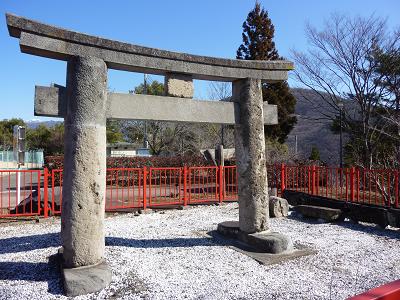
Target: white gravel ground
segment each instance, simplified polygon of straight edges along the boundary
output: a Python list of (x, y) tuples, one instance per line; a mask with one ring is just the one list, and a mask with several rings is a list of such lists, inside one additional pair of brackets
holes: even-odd
[[(337, 225), (316, 223), (294, 218), (270, 220), (273, 229), (291, 237), (294, 242), (305, 244), (318, 250), (318, 254), (304, 257), (271, 266), (261, 265), (252, 259), (225, 246), (215, 243), (204, 236), (204, 232), (215, 230), (218, 222), (238, 219), (237, 203), (220, 206), (200, 206), (186, 210), (172, 210), (137, 216), (131, 214), (109, 217), (106, 221), (106, 258), (112, 268), (113, 280), (111, 286), (98, 293), (76, 298), (78, 299), (343, 299), (379, 285), (400, 278), (400, 231), (392, 229), (383, 230), (367, 224), (356, 225), (345, 221)], [(60, 227), (58, 218), (36, 224), (2, 225), (0, 229), (0, 299), (63, 299), (59, 278), (53, 266), (48, 264), (48, 257), (56, 252), (59, 246), (58, 234)]]

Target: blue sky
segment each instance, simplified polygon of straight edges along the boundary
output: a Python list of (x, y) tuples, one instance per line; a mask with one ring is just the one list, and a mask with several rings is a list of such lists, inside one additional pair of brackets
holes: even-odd
[[(0, 111), (0, 119), (18, 117), (28, 120), (33, 119), (34, 85), (48, 85), (52, 82), (65, 85), (66, 63), (20, 53), (17, 39), (9, 37), (5, 21), (5, 13), (9, 12), (50, 24), (77, 31), (146, 46), (195, 54), (231, 58), (235, 57), (236, 51), (241, 42), (242, 24), (248, 13), (254, 6), (255, 0), (204, 0), (194, 1), (184, 0), (152, 1), (106, 1), (101, 0), (93, 1), (71, 0), (66, 1), (34, 0), (0, 0)], [(308, 47), (303, 27), (307, 21), (319, 28), (332, 12), (338, 12), (354, 15), (368, 16), (373, 13), (377, 16), (387, 17), (389, 28), (400, 27), (400, 0), (339, 0), (331, 1), (311, 0), (305, 1), (283, 0), (259, 1), (267, 11), (275, 27), (275, 42), (281, 56), (290, 57), (290, 49), (304, 50)], [(144, 75), (112, 70), (109, 73), (109, 87), (115, 91), (126, 92), (142, 82)], [(196, 98), (207, 98), (208, 91), (207, 82), (195, 82)], [(152, 75), (151, 79), (160, 79)], [(290, 80), (291, 85), (296, 84)]]

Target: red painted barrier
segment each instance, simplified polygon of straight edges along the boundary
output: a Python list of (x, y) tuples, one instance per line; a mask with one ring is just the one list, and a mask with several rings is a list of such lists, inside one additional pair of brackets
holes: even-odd
[(189, 198), (188, 204), (192, 204), (196, 203), (219, 202), (219, 187), (222, 187), (222, 185), (218, 185), (218, 167), (189, 167), (188, 170), (188, 178), (189, 186), (188, 190)]
[(148, 206), (151, 207), (164, 206), (179, 205), (183, 205), (184, 203), (182, 185), (183, 187), (184, 175), (183, 168), (150, 168), (148, 178)]
[[(143, 168), (108, 168), (106, 175), (106, 192), (105, 207), (106, 211), (111, 211), (128, 209), (206, 203), (230, 201), (238, 201), (238, 178), (236, 166), (224, 166), (216, 167)], [(353, 168), (342, 168), (314, 166), (289, 166), (281, 165), (267, 165), (268, 186), (276, 190), (279, 197), (287, 189), (340, 200), (364, 204), (369, 204), (387, 207), (399, 208), (399, 172), (395, 170), (368, 170)], [(46, 170), (0, 170), (0, 217), (11, 217), (39, 215), (60, 214), (62, 203), (62, 190), (63, 174), (61, 169), (54, 169), (50, 173)], [(20, 188), (20, 196), (17, 196), (18, 181)]]
[[(334, 199), (364, 204), (369, 204), (387, 207), (399, 208), (399, 176), (397, 170), (371, 170), (352, 168), (342, 168), (311, 166), (280, 166), (282, 178), (279, 182), (283, 182), (280, 186), (290, 190), (302, 192)], [(272, 179), (268, 178), (268, 181), (274, 183)]]
[(143, 170), (139, 168), (109, 168), (106, 172), (106, 196), (105, 207), (106, 211), (110, 211), (120, 209), (143, 208)]
[(220, 182), (220, 190), (222, 193), (222, 197), (223, 197), (222, 201), (237, 201), (238, 199), (238, 181), (237, 170), (236, 166), (225, 166), (219, 171), (223, 174), (221, 180), (224, 182)]
[(40, 215), (42, 212), (41, 201), (37, 201), (41, 198), (41, 187), (42, 175), (40, 170), (0, 170), (0, 217), (23, 217)]
[(399, 300), (400, 298), (400, 280), (395, 281), (378, 287), (370, 290), (364, 293), (349, 298), (346, 300)]
[(62, 194), (63, 170), (61, 169), (53, 169), (51, 174), (51, 187), (52, 191), (51, 196), (52, 197), (51, 202), (51, 206), (52, 214), (55, 215), (61, 214), (62, 200)]

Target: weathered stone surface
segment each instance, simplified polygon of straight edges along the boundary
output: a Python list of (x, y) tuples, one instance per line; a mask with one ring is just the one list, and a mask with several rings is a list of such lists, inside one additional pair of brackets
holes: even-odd
[(268, 231), (264, 232), (260, 232), (249, 234), (240, 231), (238, 235), (238, 239), (262, 252), (276, 254), (281, 253), (287, 251), (293, 251), (293, 244), (289, 238), (284, 235), (277, 232), (270, 232)]
[(286, 199), (275, 196), (270, 196), (269, 199), (269, 209), (270, 217), (286, 217), (288, 216), (289, 206), (288, 202)]
[(164, 86), (166, 95), (168, 96), (186, 98), (193, 98), (194, 90), (193, 83), (193, 79), (191, 75), (172, 73), (167, 73), (165, 76)]
[(251, 233), (268, 230), (269, 226), (268, 194), (265, 152), (264, 128), (263, 121), (263, 102), (261, 88), (261, 80), (247, 79), (233, 82), (233, 87), (232, 100), (240, 105), (239, 114), (239, 122), (235, 126), (235, 142), (238, 174), (239, 216), (240, 229), (245, 232)]
[[(108, 93), (107, 100), (108, 108), (106, 112), (107, 119), (136, 119), (141, 120), (172, 121), (196, 123), (235, 124), (239, 119), (239, 104), (231, 102), (185, 99), (157, 96), (114, 93)], [(66, 117), (66, 93), (64, 87), (49, 87), (35, 86), (35, 116), (41, 116)], [(264, 117), (264, 124), (268, 125), (277, 124), (277, 106), (263, 103)]]
[(288, 200), (289, 204), (293, 206), (302, 205), (321, 206), (338, 209), (344, 210), (346, 205), (350, 204), (347, 202), (321, 196), (311, 195), (307, 193), (289, 190), (285, 189), (282, 197)]
[(65, 117), (66, 115), (66, 92), (65, 87), (60, 86), (46, 87), (39, 86), (35, 86), (34, 112), (35, 116), (42, 116)]
[(276, 187), (270, 188), (269, 186), (268, 191), (269, 196), (277, 196), (277, 189)]
[(106, 152), (106, 128), (107, 70), (104, 61), (91, 57), (75, 57), (68, 62), (67, 79), (67, 116), (65, 120), (65, 146), (61, 234), (64, 251), (63, 256), (65, 267), (70, 268), (97, 264), (103, 259), (105, 246), (104, 233), (105, 188)]
[(284, 196), (290, 204), (296, 206), (301, 205), (322, 206), (340, 210), (344, 213), (340, 218), (348, 218), (354, 222), (365, 222), (378, 224), (379, 226), (384, 227), (388, 225), (395, 227), (400, 227), (400, 210), (398, 209), (388, 208), (374, 205), (358, 203), (354, 203), (318, 196), (306, 194), (301, 192), (291, 191), (286, 189), (284, 192)]
[(342, 215), (342, 211), (339, 209), (335, 209), (326, 207), (316, 206), (301, 205), (293, 207), (295, 208), (293, 209), (304, 216), (314, 218), (321, 219), (330, 222), (336, 221), (340, 219)]
[(95, 265), (73, 268), (62, 268), (63, 282), (65, 295), (71, 297), (88, 294), (91, 293), (96, 292), (104, 288), (110, 284), (112, 280), (112, 274), (110, 269), (105, 261), (101, 261), (101, 262)]
[(226, 222), (219, 223), (217, 229), (218, 232), (223, 235), (228, 237), (237, 238), (238, 234), (240, 230), (238, 221), (224, 221)]
[(385, 228), (389, 224), (388, 219), (387, 213), (387, 209), (383, 207), (377, 207), (353, 203), (351, 203), (349, 208), (346, 214), (346, 216), (354, 221), (359, 221), (377, 224), (383, 228)]
[(249, 234), (240, 230), (239, 222), (235, 221), (226, 221), (218, 224), (217, 231), (224, 236), (228, 237), (233, 238), (242, 242), (256, 250), (265, 253), (278, 254), (287, 251), (293, 251), (293, 244), (289, 238), (279, 233), (266, 231)]
[(20, 46), (22, 52), (63, 60), (68, 60), (73, 56), (93, 56), (104, 60), (109, 68), (130, 71), (164, 75), (169, 72), (192, 74), (194, 79), (215, 80), (233, 80), (251, 77), (271, 81), (287, 80), (287, 71), (293, 69), (293, 63), (288, 61), (255, 61), (226, 59), (194, 55), (168, 51), (134, 45), (88, 35), (51, 26), (13, 15), (6, 14), (7, 22), (9, 32), (11, 36), (20, 38)]

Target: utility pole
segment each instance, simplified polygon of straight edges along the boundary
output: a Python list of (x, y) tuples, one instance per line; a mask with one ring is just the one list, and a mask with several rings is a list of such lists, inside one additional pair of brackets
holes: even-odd
[(295, 135), (295, 155), (297, 155), (298, 151), (298, 137), (299, 136)]
[(343, 144), (342, 140), (343, 132), (342, 125), (343, 119), (342, 121), (343, 115), (343, 106), (344, 106), (343, 102), (339, 102), (338, 104), (340, 111), (340, 166), (341, 170), (343, 167)]
[(221, 124), (221, 144), (224, 148), (225, 147), (224, 142), (224, 127), (225, 129), (224, 124)]

